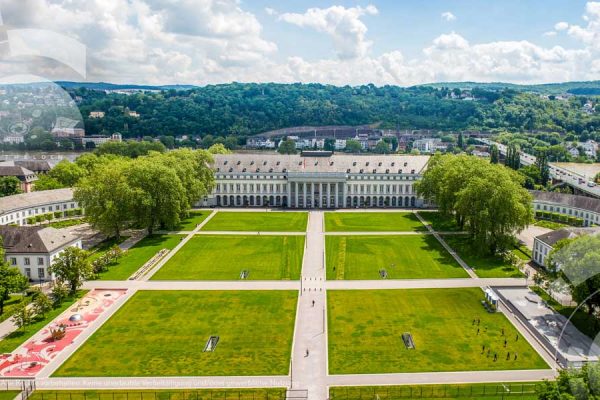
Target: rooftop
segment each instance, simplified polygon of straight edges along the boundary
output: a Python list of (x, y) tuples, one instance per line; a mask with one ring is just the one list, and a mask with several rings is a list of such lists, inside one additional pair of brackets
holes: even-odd
[(7, 165), (3, 162), (0, 166), (0, 176), (5, 177), (9, 176), (13, 176), (18, 178), (22, 181), (29, 182), (33, 181), (37, 179), (37, 177), (34, 172), (24, 167), (15, 165)]
[(67, 201), (71, 201), (73, 198), (73, 190), (69, 188), (65, 188), (61, 189), (57, 189), (44, 191), (37, 191), (9, 196), (0, 198), (0, 215), (11, 211), (16, 210), (49, 204)]
[(600, 233), (600, 228), (574, 228), (564, 228), (543, 234), (535, 238), (550, 246), (552, 246), (561, 240), (566, 239), (571, 239), (580, 236), (589, 234)]
[(553, 192), (531, 191), (531, 193), (536, 201), (543, 201), (562, 205), (586, 210), (598, 213), (600, 213), (600, 199), (583, 196), (560, 193)]
[(311, 157), (295, 155), (266, 154), (236, 154), (214, 155), (216, 172), (235, 173), (280, 173), (295, 172), (318, 173), (349, 173), (356, 174), (361, 173), (420, 174), (425, 168), (429, 160), (429, 156), (395, 155), (366, 155), (334, 154), (329, 157)]
[(23, 226), (18, 227), (5, 225), (0, 227), (0, 235), (3, 239), (3, 246), (7, 254), (32, 253), (47, 253), (52, 252), (70, 244), (79, 239), (78, 237), (65, 230), (61, 230), (49, 227)]

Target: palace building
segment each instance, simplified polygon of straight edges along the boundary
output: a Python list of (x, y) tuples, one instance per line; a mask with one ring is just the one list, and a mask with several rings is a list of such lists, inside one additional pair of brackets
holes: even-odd
[(198, 204), (204, 206), (233, 207), (329, 208), (385, 207), (396, 208), (424, 207), (423, 200), (419, 198), (415, 192), (414, 183), (419, 180), (429, 160), (429, 156), (395, 155), (364, 155), (334, 154), (330, 152), (311, 151), (296, 155), (262, 154), (231, 154), (214, 156), (215, 186), (213, 193)]

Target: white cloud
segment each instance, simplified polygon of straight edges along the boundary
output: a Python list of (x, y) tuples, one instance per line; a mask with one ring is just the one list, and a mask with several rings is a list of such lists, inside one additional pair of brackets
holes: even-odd
[(543, 33), (543, 36), (548, 37), (553, 37), (557, 35), (557, 32), (555, 31), (548, 31)]
[(570, 25), (566, 22), (559, 22), (554, 25), (554, 29), (557, 31), (561, 31), (566, 30), (569, 26)]
[(264, 10), (267, 15), (274, 16), (272, 15), (277, 15), (277, 11), (274, 9), (270, 7), (265, 7)]
[(452, 13), (453, 12), (448, 11), (441, 13), (441, 18), (449, 22), (454, 21), (458, 18)]
[(585, 12), (583, 19), (587, 22), (587, 26), (569, 25), (567, 31), (569, 35), (585, 44), (598, 50), (600, 50), (600, 2), (588, 2), (586, 5)]
[[(558, 23), (547, 37), (562, 31), (581, 42), (580, 48), (543, 47), (528, 41), (509, 41), (477, 42), (475, 37), (465, 37), (456, 32), (446, 33), (432, 39), (419, 56), (408, 58), (399, 47), (378, 55), (371, 54), (364, 17), (379, 13), (375, 6), (312, 8), (302, 13), (272, 13), (285, 22), (324, 33), (330, 37), (337, 56), (311, 61), (305, 54), (297, 52), (287, 59), (279, 60), (277, 44), (263, 35), (263, 28), (256, 16), (245, 10), (240, 0), (122, 0), (118, 1), (84, 0), (2, 0), (2, 12), (7, 29), (30, 27), (57, 31), (79, 40), (87, 46), (88, 60), (88, 80), (154, 84), (175, 83), (205, 84), (235, 81), (278, 82), (320, 82), (344, 85), (365, 83), (410, 85), (436, 81), (505, 81), (523, 83), (597, 79), (600, 73), (600, 2), (588, 2), (582, 25)], [(1, 74), (30, 73), (56, 79), (78, 79), (69, 68), (48, 59), (19, 57), (0, 63)]]
[(327, 33), (332, 39), (337, 56), (341, 59), (344, 60), (362, 57), (366, 55), (372, 43), (366, 39), (367, 28), (361, 18), (366, 15), (375, 15), (379, 12), (376, 7), (372, 5), (364, 7), (357, 6), (348, 8), (341, 6), (332, 6), (328, 8), (310, 8), (304, 14), (294, 13), (284, 13), (279, 16), (279, 19), (288, 23), (302, 27), (306, 27), (311, 28), (319, 32)]

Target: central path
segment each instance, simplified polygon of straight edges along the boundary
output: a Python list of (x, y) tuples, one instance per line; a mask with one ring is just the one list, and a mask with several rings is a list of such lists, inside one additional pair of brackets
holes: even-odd
[(309, 216), (305, 250), (303, 262), (301, 290), (298, 303), (297, 316), (292, 357), (291, 374), (292, 390), (308, 390), (308, 400), (322, 400), (327, 398), (327, 347), (326, 304), (324, 256), (323, 211), (310, 211)]

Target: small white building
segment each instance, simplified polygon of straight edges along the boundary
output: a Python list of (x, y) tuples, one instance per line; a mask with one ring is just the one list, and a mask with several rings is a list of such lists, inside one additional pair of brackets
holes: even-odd
[(534, 238), (533, 253), (533, 260), (538, 264), (546, 268), (548, 267), (548, 256), (553, 249), (557, 242), (566, 239), (573, 239), (580, 236), (597, 233), (600, 232), (600, 228), (576, 228), (564, 228), (540, 235)]
[(27, 277), (32, 281), (48, 281), (53, 280), (53, 276), (49, 273), (48, 269), (56, 257), (68, 247), (75, 247), (82, 248), (82, 243), (81, 238), (63, 229), (62, 230), (49, 227), (21, 226), (22, 227), (8, 226), (0, 226), (0, 236), (2, 237), (6, 260), (11, 266), (16, 267)]

